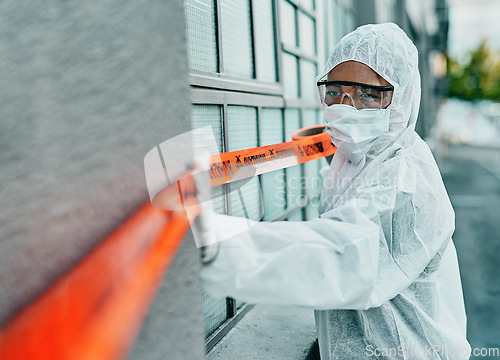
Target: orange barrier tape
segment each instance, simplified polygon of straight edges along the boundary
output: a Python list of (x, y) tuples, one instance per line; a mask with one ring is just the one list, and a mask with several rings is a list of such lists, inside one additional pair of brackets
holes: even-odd
[(298, 130), (292, 135), (293, 141), (261, 147), (229, 152), (219, 154), (211, 156), (210, 173), (211, 186), (213, 187), (280, 169), (328, 156), (333, 155), (336, 149), (332, 143), (329, 135), (323, 131), (324, 125), (319, 125)]
[[(189, 227), (189, 220), (182, 206), (197, 206), (191, 213), (193, 217), (198, 215), (196, 184), (191, 169), (175, 183), (159, 192), (153, 200), (174, 210), (160, 211), (147, 203), (70, 271), (57, 281), (41, 296), (13, 318), (0, 332), (0, 360), (110, 360), (124, 358), (138, 332), (156, 291)], [(211, 156), (211, 187), (331, 155), (335, 152), (329, 136), (322, 132), (322, 126), (302, 129), (291, 136), (295, 141)]]
[(162, 277), (189, 227), (188, 220), (183, 212), (164, 212), (155, 209), (148, 203), (94, 250), (74, 268), (53, 285), (46, 293), (20, 313), (0, 331), (0, 359), (5, 360), (50, 360), (86, 359), (90, 360), (123, 358), (136, 335)]

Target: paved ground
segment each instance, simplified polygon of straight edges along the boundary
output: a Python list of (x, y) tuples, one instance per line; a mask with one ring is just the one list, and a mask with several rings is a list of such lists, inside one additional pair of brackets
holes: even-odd
[[(500, 150), (489, 150), (463, 146), (448, 147), (447, 157), (437, 159), (456, 214), (456, 230), (453, 238), (455, 242), (459, 259), (468, 321), (468, 338), (472, 348), (500, 348)], [(471, 359), (500, 359), (500, 356), (472, 356)]]
[(240, 359), (251, 360), (303, 360), (307, 358), (311, 347), (316, 338), (316, 331), (313, 310), (303, 308), (288, 306), (255, 305), (229, 333), (226, 337), (221, 340), (207, 356), (206, 360), (236, 360)]

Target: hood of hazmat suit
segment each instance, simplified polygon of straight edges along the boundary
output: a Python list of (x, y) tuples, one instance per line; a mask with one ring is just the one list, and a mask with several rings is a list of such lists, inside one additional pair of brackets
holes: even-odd
[(451, 237), (454, 230), (454, 213), (435, 161), (427, 145), (414, 131), (418, 112), (421, 91), (417, 49), (403, 31), (393, 23), (362, 26), (346, 35), (331, 52), (322, 77), (339, 64), (348, 61), (364, 63), (395, 87), (390, 110), (389, 130), (378, 137), (359, 163), (354, 165), (339, 151), (335, 154), (322, 190), (320, 205), (320, 218), (302, 222), (251, 222), (248, 230), (230, 238), (230, 233), (249, 221), (216, 214), (215, 229), (222, 240), (217, 258), (201, 271), (206, 291), (216, 296), (231, 296), (248, 302), (298, 305), (314, 309), (321, 355), (321, 359), (469, 359), (470, 347), (465, 337), (466, 321), (457, 257)]

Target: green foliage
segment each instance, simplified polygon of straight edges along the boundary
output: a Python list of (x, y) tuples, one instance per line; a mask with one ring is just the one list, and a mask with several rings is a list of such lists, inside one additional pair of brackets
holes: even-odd
[(467, 64), (463, 65), (458, 61), (454, 59), (448, 58), (447, 66), (448, 88), (448, 97), (455, 97), (466, 100), (472, 101), (486, 99), (496, 101), (500, 101), (500, 60), (497, 54), (493, 53), (489, 48), (486, 41), (483, 41), (477, 49), (470, 52), (470, 58)]

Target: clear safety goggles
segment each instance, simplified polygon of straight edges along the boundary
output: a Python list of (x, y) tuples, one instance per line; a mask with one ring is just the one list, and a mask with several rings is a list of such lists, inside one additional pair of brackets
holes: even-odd
[(318, 90), (321, 102), (325, 105), (330, 106), (334, 104), (343, 104), (346, 99), (357, 109), (379, 109), (387, 107), (390, 103), (392, 98), (392, 94), (394, 90), (394, 86), (379, 86), (347, 81), (331, 81), (321, 80), (317, 82)]

